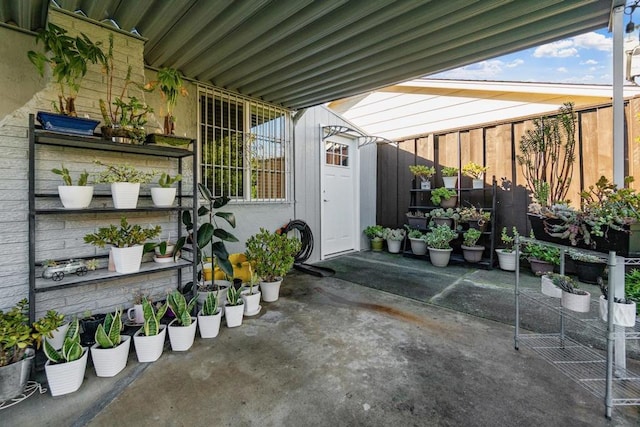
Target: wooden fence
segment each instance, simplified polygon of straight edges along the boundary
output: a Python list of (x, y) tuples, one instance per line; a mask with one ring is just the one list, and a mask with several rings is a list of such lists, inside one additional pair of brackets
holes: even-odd
[[(489, 167), (485, 178), (489, 186), (494, 175), (498, 183), (497, 200), (497, 230), (515, 225), (521, 233), (529, 233), (529, 226), (526, 217), (527, 207), (530, 201), (521, 169), (517, 164), (516, 156), (519, 152), (519, 142), (525, 131), (533, 127), (533, 116), (505, 122), (484, 124), (473, 128), (459, 129), (433, 134), (398, 142), (397, 147), (387, 143), (378, 147), (377, 178), (377, 223), (395, 228), (406, 223), (405, 215), (408, 209), (413, 178), (408, 169), (408, 165), (417, 164), (434, 165), (437, 171), (434, 184), (442, 187), (440, 171), (443, 166), (454, 166), (459, 168), (470, 161)], [(612, 130), (613, 110), (610, 104), (575, 109), (577, 117), (576, 136), (576, 156), (571, 185), (568, 197), (574, 205), (579, 205), (579, 192), (592, 185), (603, 175), (612, 180), (613, 162), (612, 156), (613, 134)], [(635, 176), (636, 182), (632, 185), (636, 190), (640, 189), (640, 143), (636, 140), (640, 135), (640, 96), (625, 101), (625, 176)], [(470, 181), (463, 176), (462, 187), (470, 187)], [(553, 115), (555, 111), (550, 111), (547, 115)]]

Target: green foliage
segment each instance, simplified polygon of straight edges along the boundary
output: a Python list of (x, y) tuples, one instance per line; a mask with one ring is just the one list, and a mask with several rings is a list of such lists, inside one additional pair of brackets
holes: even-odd
[(382, 235), (384, 239), (389, 240), (393, 240), (397, 241), (405, 239), (404, 238), (406, 233), (404, 229), (400, 229), (384, 228)]
[(215, 315), (219, 311), (218, 307), (218, 303), (217, 292), (209, 292), (203, 305), (202, 311), (202, 315), (207, 316)]
[[(60, 169), (55, 168), (50, 171), (60, 176), (61, 176), (64, 183), (64, 185), (71, 186), (73, 185), (71, 176), (69, 170), (62, 164)], [(78, 180), (77, 186), (86, 186), (88, 179), (88, 173), (85, 169), (81, 174)]]
[(528, 242), (523, 246), (522, 251), (522, 257), (527, 258), (533, 258), (550, 263), (556, 265), (560, 265), (560, 250), (557, 248), (545, 245), (534, 241), (535, 242)]
[(635, 268), (625, 275), (625, 295), (627, 299), (636, 302), (636, 308), (639, 313), (640, 311), (640, 269)]
[(552, 281), (554, 285), (560, 288), (565, 292), (580, 295), (586, 295), (586, 292), (578, 288), (578, 284), (570, 277), (565, 275), (557, 274), (552, 275)]
[(167, 301), (163, 304), (158, 306), (157, 311), (152, 303), (146, 296), (142, 300), (144, 322), (142, 330), (145, 336), (154, 336), (158, 334), (160, 330), (160, 323), (168, 308)]
[(113, 313), (108, 313), (105, 318), (102, 324), (98, 325), (95, 335), (95, 340), (99, 347), (104, 349), (117, 347), (121, 342), (121, 331), (123, 327), (122, 320), (122, 310), (118, 310)]
[(111, 245), (118, 248), (130, 247), (135, 245), (142, 244), (146, 241), (156, 237), (161, 233), (161, 228), (159, 225), (152, 228), (143, 229), (140, 225), (130, 225), (125, 217), (121, 217), (120, 228), (112, 224), (108, 227), (100, 227), (96, 233), (88, 234), (84, 236), (84, 242), (103, 248), (106, 245)]
[(241, 298), (241, 294), (240, 290), (237, 290), (234, 286), (230, 286), (227, 290), (227, 305), (230, 306), (235, 306), (240, 305), (244, 303), (242, 299)]
[(464, 232), (463, 235), (463, 245), (468, 246), (475, 246), (480, 237), (481, 237), (482, 233), (480, 230), (474, 228), (470, 228)]
[(453, 177), (458, 175), (458, 168), (456, 167), (452, 167), (446, 166), (442, 168), (442, 176), (447, 177)]
[(182, 326), (190, 326), (192, 322), (191, 314), (198, 298), (195, 296), (187, 303), (184, 295), (177, 290), (176, 290), (169, 294), (168, 293), (167, 302), (177, 319), (177, 323)]
[(431, 166), (421, 165), (409, 165), (409, 169), (412, 174), (424, 180), (426, 180), (433, 176), (436, 172), (435, 168)]
[(249, 261), (255, 265), (256, 272), (265, 282), (273, 282), (285, 276), (293, 266), (295, 259), (295, 255), (300, 251), (301, 245), (300, 241), (296, 238), (290, 238), (284, 234), (272, 233), (265, 229), (260, 228), (260, 232), (250, 237), (246, 243), (246, 255)]
[(533, 129), (527, 130), (520, 140), (520, 154), (516, 156), (517, 162), (521, 167), (528, 187), (532, 194), (534, 201), (545, 207), (564, 201), (570, 186), (575, 158), (575, 144), (576, 116), (573, 110), (573, 103), (567, 102), (560, 107), (558, 115), (551, 117), (541, 117), (533, 121)]
[(491, 214), (490, 212), (484, 212), (483, 209), (477, 209), (474, 207), (467, 207), (459, 209), (459, 218), (461, 222), (478, 221), (483, 221), (485, 222), (490, 220)]
[(143, 184), (150, 183), (153, 179), (155, 175), (155, 172), (145, 172), (137, 170), (133, 166), (126, 164), (115, 165), (104, 163), (98, 160), (94, 160), (95, 164), (105, 167), (106, 169), (99, 174), (95, 181), (97, 183), (113, 183), (120, 182), (139, 183)]
[(173, 184), (182, 180), (182, 176), (183, 175), (179, 174), (172, 178), (169, 174), (163, 172), (160, 177), (158, 181), (158, 185), (163, 188), (168, 188)]
[(482, 179), (484, 175), (488, 169), (488, 167), (484, 167), (480, 165), (473, 162), (470, 162), (463, 166), (462, 170), (462, 174), (469, 177), (473, 179)]
[(450, 242), (457, 237), (457, 233), (448, 226), (446, 225), (440, 225), (432, 228), (432, 230), (425, 235), (425, 240), (429, 248), (438, 249), (451, 249)]
[(372, 226), (365, 227), (364, 232), (367, 237), (371, 239), (376, 238), (382, 238), (383, 233), (384, 229), (385, 228), (380, 225), (372, 225)]
[(461, 219), (459, 209), (447, 208), (446, 209), (442, 208), (437, 208), (432, 210), (427, 214), (432, 218), (448, 218), (452, 219), (456, 221)]
[(515, 242), (515, 238), (520, 235), (519, 234), (515, 226), (512, 229), (512, 233), (510, 236), (508, 233), (507, 227), (503, 227), (501, 234), (501, 241), (505, 246), (504, 251), (509, 253), (513, 251), (513, 246)]
[(594, 263), (607, 263), (603, 258), (596, 255), (586, 253), (581, 251), (575, 250), (569, 250), (568, 253), (571, 259), (583, 262)]
[(181, 72), (173, 68), (161, 68), (157, 74), (157, 80), (150, 82), (149, 86), (153, 89), (158, 86), (162, 96), (166, 103), (166, 112), (167, 116), (173, 116), (173, 109), (177, 103), (178, 97), (179, 95), (186, 96), (189, 94), (184, 87), (184, 83)]
[(69, 327), (65, 336), (62, 348), (59, 350), (54, 349), (52, 345), (47, 341), (45, 339), (43, 347), (45, 356), (53, 363), (60, 363), (71, 362), (80, 359), (83, 355), (83, 349), (80, 343), (79, 323), (78, 318), (74, 318), (72, 322), (70, 322)]
[(457, 195), (456, 191), (452, 189), (449, 189), (445, 187), (440, 187), (431, 191), (431, 200), (434, 205), (439, 205), (443, 199), (444, 200), (448, 199)]
[(13, 307), (6, 312), (0, 311), (0, 367), (22, 360), (27, 348), (35, 345), (39, 347), (43, 337), (47, 336), (52, 337), (51, 333), (63, 323), (64, 316), (52, 310), (48, 311), (44, 317), (30, 325), (28, 314), (28, 300), (22, 299)]
[(57, 112), (67, 115), (76, 116), (75, 105), (75, 99), (81, 86), (82, 81), (87, 72), (89, 64), (106, 63), (106, 56), (100, 48), (101, 42), (93, 42), (83, 33), (74, 38), (68, 35), (66, 30), (49, 22), (46, 29), (40, 32), (36, 38), (36, 44), (42, 43), (42, 52), (29, 51), (27, 54), (29, 59), (36, 67), (40, 76), (44, 76), (46, 66), (50, 66), (53, 78), (59, 86), (59, 105), (54, 105)]
[(407, 225), (405, 225), (405, 227), (407, 231), (407, 236), (410, 238), (416, 239), (420, 239), (423, 237), (423, 233), (420, 230), (411, 228)]

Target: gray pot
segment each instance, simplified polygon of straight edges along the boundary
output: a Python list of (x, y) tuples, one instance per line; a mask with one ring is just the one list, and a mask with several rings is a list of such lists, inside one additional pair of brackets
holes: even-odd
[(16, 397), (22, 393), (30, 376), (32, 366), (35, 353), (34, 349), (27, 349), (24, 358), (20, 361), (0, 368), (0, 402), (8, 400)]

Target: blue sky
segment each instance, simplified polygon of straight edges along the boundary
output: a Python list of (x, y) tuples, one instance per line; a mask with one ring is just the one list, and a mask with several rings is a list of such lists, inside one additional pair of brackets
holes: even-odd
[[(514, 81), (564, 83), (599, 84), (612, 84), (612, 35), (605, 29), (595, 31), (503, 56), (483, 61), (460, 68), (428, 76), (432, 78), (438, 78), (472, 80)], [(638, 41), (637, 33), (631, 37)]]

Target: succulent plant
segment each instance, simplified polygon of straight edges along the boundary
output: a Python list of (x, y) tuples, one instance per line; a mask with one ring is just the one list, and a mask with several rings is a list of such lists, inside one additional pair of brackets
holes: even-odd
[(202, 312), (203, 316), (209, 316), (217, 314), (218, 310), (218, 303), (217, 292), (208, 292), (207, 296), (203, 305)]
[(165, 314), (167, 310), (168, 306), (167, 301), (163, 304), (159, 305), (157, 310), (148, 298), (144, 297), (142, 300), (144, 322), (142, 330), (145, 336), (153, 336), (158, 334), (160, 330), (160, 323), (162, 318)]
[(102, 324), (98, 325), (95, 335), (95, 340), (99, 347), (104, 349), (117, 347), (121, 342), (122, 318), (122, 310), (118, 310), (113, 313), (108, 313), (105, 318)]
[(227, 295), (227, 305), (231, 306), (235, 306), (243, 304), (243, 300), (241, 298), (241, 294), (239, 290), (237, 290), (234, 286), (230, 286), (228, 287), (226, 297)]
[(192, 322), (191, 314), (198, 298), (194, 297), (187, 303), (184, 295), (177, 290), (176, 290), (168, 295), (167, 302), (174, 314), (179, 325), (184, 326), (190, 326)]
[(80, 359), (83, 355), (84, 351), (80, 343), (79, 322), (77, 317), (72, 321), (70, 322), (69, 327), (66, 333), (61, 350), (57, 350), (45, 339), (43, 346), (45, 356), (53, 363), (62, 363), (71, 362)]

